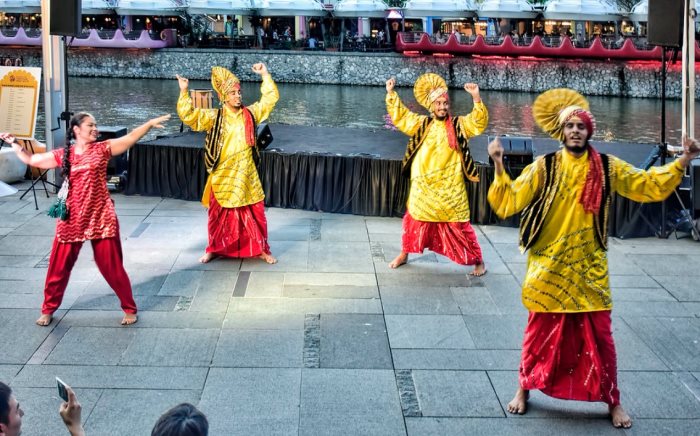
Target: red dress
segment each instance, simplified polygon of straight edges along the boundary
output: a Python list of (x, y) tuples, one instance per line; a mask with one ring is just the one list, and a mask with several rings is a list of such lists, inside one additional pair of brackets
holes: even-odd
[[(64, 243), (116, 237), (118, 233), (118, 223), (114, 205), (109, 194), (106, 182), (106, 173), (108, 162), (112, 155), (108, 141), (92, 143), (80, 156), (76, 154), (73, 147), (70, 154), (71, 165), (70, 186), (67, 201), (69, 216), (66, 221), (57, 220), (57, 237), (60, 242)], [(56, 149), (53, 153), (57, 163), (61, 165), (65, 149)]]

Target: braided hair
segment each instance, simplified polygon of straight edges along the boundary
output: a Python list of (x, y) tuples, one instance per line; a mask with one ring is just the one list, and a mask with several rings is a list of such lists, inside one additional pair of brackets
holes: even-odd
[(65, 179), (69, 179), (71, 166), (70, 161), (70, 153), (72, 141), (75, 139), (75, 135), (73, 131), (73, 128), (82, 124), (85, 119), (93, 116), (86, 112), (80, 112), (71, 117), (68, 130), (66, 133), (66, 141), (64, 147), (64, 152), (62, 162), (61, 174)]

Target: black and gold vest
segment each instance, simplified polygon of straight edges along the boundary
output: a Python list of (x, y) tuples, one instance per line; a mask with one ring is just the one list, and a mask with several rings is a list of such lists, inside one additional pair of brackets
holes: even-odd
[[(459, 117), (452, 117), (452, 122), (455, 129), (458, 148), (461, 157), (463, 173), (466, 179), (473, 182), (479, 182), (479, 177), (476, 165), (471, 155), (468, 144), (468, 138), (464, 133), (459, 122)], [(402, 163), (402, 172), (405, 176), (410, 177), (411, 164), (414, 157), (424, 140), (433, 118), (427, 117), (423, 122), (415, 134), (409, 140), (405, 154)]]
[[(218, 109), (215, 121), (213, 126), (207, 133), (205, 139), (205, 153), (204, 157), (205, 161), (205, 166), (207, 173), (211, 173), (218, 163), (223, 146), (223, 142), (221, 136), (221, 126), (224, 116), (224, 109)], [(255, 118), (248, 108), (244, 107), (242, 108), (249, 112), (253, 123), (254, 143), (257, 143), (257, 127)], [(257, 164), (258, 152), (257, 147), (254, 147), (253, 155)]]
[[(520, 247), (524, 251), (530, 248), (537, 240), (541, 232), (543, 224), (558, 190), (561, 173), (560, 168), (562, 151), (558, 151), (543, 156), (544, 164), (540, 170), (541, 188), (538, 194), (522, 212), (520, 222)], [(601, 153), (603, 172), (603, 186), (602, 203), (598, 214), (594, 219), (595, 236), (602, 249), (607, 250), (608, 223), (609, 210), (612, 197), (610, 186), (610, 161), (607, 155)]]

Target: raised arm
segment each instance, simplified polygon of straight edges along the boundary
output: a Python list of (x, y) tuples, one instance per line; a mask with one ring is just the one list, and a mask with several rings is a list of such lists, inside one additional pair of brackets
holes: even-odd
[(486, 129), (489, 120), (488, 111), (480, 96), (480, 91), (478, 85), (474, 83), (465, 83), (464, 88), (472, 97), (474, 105), (472, 112), (466, 116), (459, 117), (459, 120), (463, 131), (470, 137), (476, 136), (482, 133)]
[(261, 99), (253, 104), (249, 108), (258, 124), (268, 118), (274, 107), (279, 99), (279, 92), (273, 80), (264, 63), (257, 63), (252, 67), (252, 71), (262, 77), (261, 92)]
[(136, 128), (126, 135), (122, 137), (110, 140), (110, 147), (112, 155), (116, 156), (125, 152), (135, 144), (140, 139), (152, 128), (164, 128), (163, 123), (167, 121), (171, 118), (170, 113), (150, 120)]
[(177, 104), (177, 112), (182, 122), (195, 131), (205, 131), (210, 129), (214, 124), (216, 116), (216, 109), (202, 109), (194, 107), (188, 90), (188, 79), (178, 75), (176, 75), (178, 82), (180, 93)]
[(543, 162), (542, 159), (538, 159), (524, 169), (518, 178), (514, 182), (504, 170), (503, 161), (503, 148), (498, 137), (488, 145), (488, 151), (495, 165), (495, 176), (488, 192), (488, 200), (494, 212), (501, 218), (506, 218), (519, 212), (525, 208), (533, 199), (539, 188), (539, 170)]
[(17, 141), (13, 135), (6, 133), (0, 133), (0, 139), (5, 142), (11, 144), (12, 148), (20, 160), (24, 163), (35, 168), (46, 169), (50, 169), (58, 167), (60, 163), (57, 163), (53, 153), (49, 152), (33, 154), (28, 153), (26, 149), (21, 145)]
[(387, 111), (395, 127), (403, 133), (409, 136), (413, 136), (420, 126), (426, 117), (412, 112), (405, 107), (401, 101), (398, 95), (394, 90), (395, 82), (394, 78), (387, 79), (386, 86), (387, 93), (385, 99)]

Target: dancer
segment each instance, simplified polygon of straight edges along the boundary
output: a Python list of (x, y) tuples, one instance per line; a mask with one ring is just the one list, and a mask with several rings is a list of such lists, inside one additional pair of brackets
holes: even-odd
[(88, 113), (82, 112), (71, 117), (67, 134), (68, 139), (65, 147), (48, 152), (30, 155), (10, 134), (0, 133), (0, 139), (12, 144), (13, 149), (22, 162), (36, 168), (47, 169), (61, 167), (64, 180), (56, 202), (49, 214), (58, 219), (46, 278), (41, 316), (36, 322), (39, 326), (47, 326), (51, 323), (53, 314), (60, 306), (72, 270), (84, 241), (91, 241), (96, 264), (100, 272), (119, 298), (124, 315), (121, 325), (134, 324), (137, 320), (137, 308), (133, 298), (130, 280), (124, 268), (117, 216), (107, 188), (106, 170), (110, 157), (124, 153), (130, 148), (153, 127), (162, 128), (164, 122), (170, 119), (170, 114), (152, 119), (122, 137), (98, 142), (98, 129), (94, 117)]
[(386, 81), (386, 101), (387, 111), (397, 129), (411, 137), (402, 164), (402, 172), (411, 178), (406, 212), (403, 219), (402, 251), (388, 266), (396, 269), (408, 261), (408, 253), (422, 253), (426, 248), (443, 255), (461, 265), (476, 265), (470, 275), (482, 277), (486, 270), (476, 233), (470, 223), (470, 215), (465, 178), (472, 182), (478, 182), (478, 174), (468, 146), (468, 139), (483, 132), (488, 122), (488, 112), (481, 99), (478, 84), (466, 83), (463, 88), (473, 97), (474, 107), (470, 115), (452, 117), (449, 111), (449, 101), (447, 85), (441, 77), (430, 72), (419, 77), (414, 86), (414, 94), (418, 102), (430, 112), (430, 116), (421, 115), (408, 111), (394, 90), (395, 78)]
[(631, 428), (632, 420), (621, 405), (617, 381), (617, 361), (611, 323), (612, 298), (609, 283), (607, 253), (607, 222), (611, 196), (615, 193), (638, 202), (660, 201), (670, 195), (679, 183), (690, 160), (699, 154), (693, 140), (684, 138), (683, 145), (685, 152), (679, 159), (665, 166), (643, 171), (613, 156), (598, 153), (588, 142), (595, 130), (595, 121), (583, 96), (569, 89), (554, 89), (539, 95), (533, 106), (533, 116), (543, 130), (562, 142), (563, 149), (537, 159), (513, 182), (503, 168), (503, 148), (497, 138), (489, 144), (488, 151), (494, 163), (496, 175), (488, 194), (488, 200), (497, 215), (504, 218), (521, 211), (520, 244), (522, 250), (528, 250), (527, 272), (522, 288), (522, 302), (529, 311), (519, 371), (519, 388), (507, 408), (510, 413), (523, 414), (527, 411), (528, 390), (537, 389), (555, 398), (585, 401), (601, 401), (608, 404), (612, 424), (617, 427)]
[(211, 81), (222, 105), (222, 109), (204, 109), (194, 108), (188, 90), (188, 79), (177, 75), (180, 89), (177, 111), (182, 121), (196, 131), (207, 131), (205, 150), (205, 165), (209, 174), (202, 198), (203, 205), (208, 208), (208, 245), (204, 254), (198, 261), (206, 263), (219, 256), (242, 258), (258, 257), (270, 264), (278, 262), (271, 254), (267, 236), (267, 223), (264, 210), (264, 192), (257, 171), (254, 158), (257, 153), (255, 132), (257, 124), (267, 119), (279, 98), (279, 93), (264, 63), (258, 63), (252, 66), (253, 72), (262, 76), (261, 100), (249, 106), (243, 106), (240, 83), (237, 77), (225, 68), (212, 67)]

